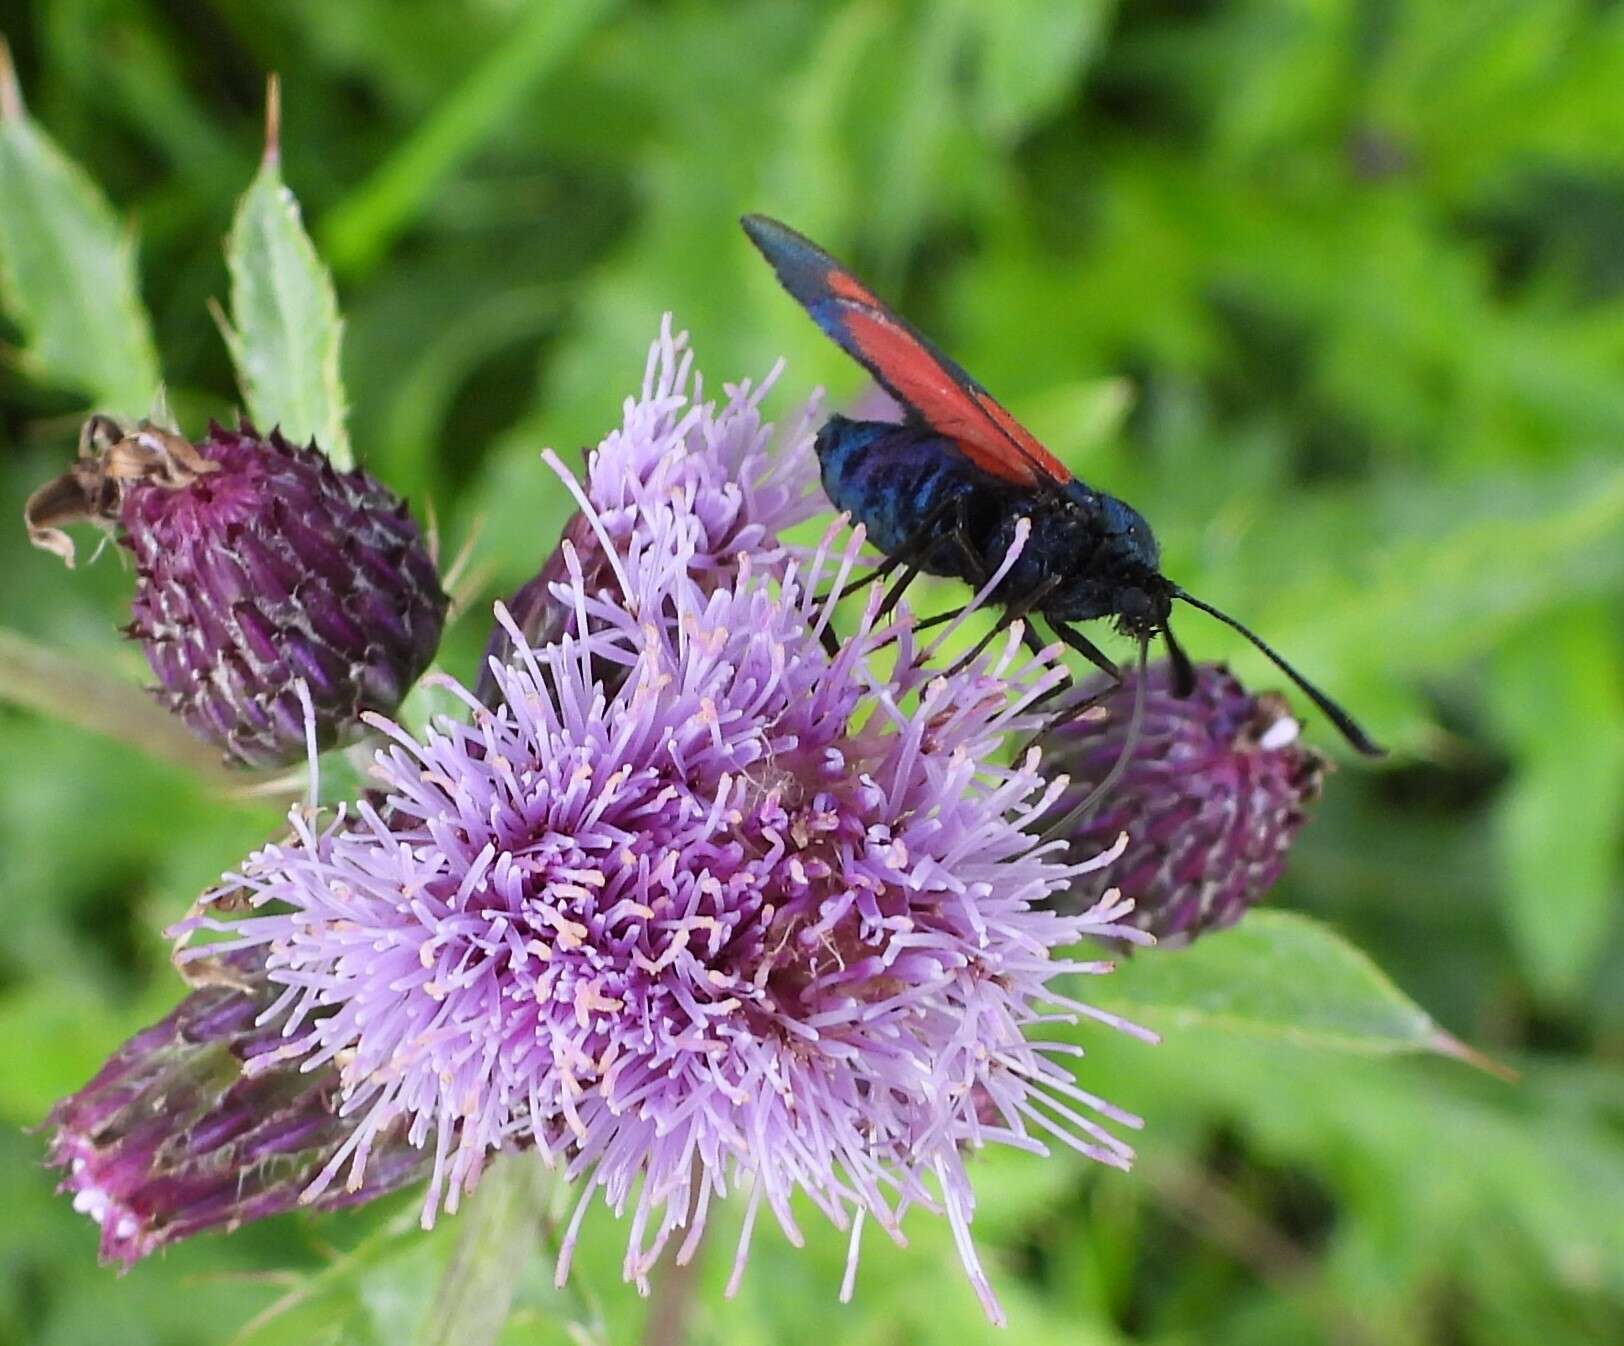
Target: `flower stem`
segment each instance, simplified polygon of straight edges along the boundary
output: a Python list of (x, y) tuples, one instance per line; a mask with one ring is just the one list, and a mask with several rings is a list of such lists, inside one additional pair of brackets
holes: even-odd
[(695, 1290), (705, 1254), (704, 1244), (709, 1230), (708, 1225), (698, 1248), (685, 1264), (676, 1262), (676, 1252), (681, 1243), (674, 1238), (656, 1271), (642, 1338), (643, 1346), (685, 1346)]
[(418, 1346), (488, 1346), (499, 1338), (508, 1318), (517, 1284), (535, 1250), (553, 1176), (533, 1152), (496, 1157), (466, 1203), (460, 1220), (456, 1245), (443, 1272), (433, 1301), (417, 1338)]

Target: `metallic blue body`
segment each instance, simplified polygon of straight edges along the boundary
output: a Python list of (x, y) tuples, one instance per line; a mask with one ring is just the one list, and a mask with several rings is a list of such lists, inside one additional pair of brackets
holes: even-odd
[[(1159, 575), (1159, 548), (1146, 521), (1129, 506), (1074, 479), (1062, 486), (1017, 487), (975, 466), (951, 440), (922, 425), (853, 421), (835, 414), (820, 431), (816, 442), (825, 492), (836, 507), (863, 524), (873, 545), (887, 555), (902, 553), (928, 528), (941, 533), (941, 540), (918, 557), (923, 571), (979, 584), (998, 567), (1009, 550), (1019, 518), (1030, 518), (1033, 532), (992, 599), (997, 603), (1019, 603), (1056, 574), (1064, 580), (1040, 606), (1046, 616), (1065, 622), (1121, 615), (1124, 589), (1156, 594), (1166, 585)], [(951, 535), (952, 521), (961, 525), (963, 545)]]

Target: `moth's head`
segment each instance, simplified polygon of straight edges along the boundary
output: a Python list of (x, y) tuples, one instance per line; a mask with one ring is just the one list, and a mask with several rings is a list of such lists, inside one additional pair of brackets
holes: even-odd
[(1119, 628), (1126, 634), (1136, 638), (1147, 638), (1166, 629), (1170, 616), (1172, 604), (1171, 587), (1157, 575), (1150, 575), (1144, 583), (1126, 585), (1117, 592), (1117, 617)]

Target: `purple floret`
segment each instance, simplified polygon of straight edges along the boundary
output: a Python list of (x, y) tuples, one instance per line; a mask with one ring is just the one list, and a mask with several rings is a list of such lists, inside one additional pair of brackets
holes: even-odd
[(88, 423), (83, 455), (72, 470), (31, 497), (26, 516), (32, 540), (72, 560), (73, 549), (58, 525), (91, 518), (113, 527), (135, 561), (136, 585), (127, 634), (142, 645), (163, 703), (201, 736), (220, 744), (230, 760), (259, 767), (287, 764), (306, 751), (307, 717), (299, 685), (309, 691), (309, 726), (323, 749), (355, 734), (363, 711), (392, 712), (435, 655), (448, 605), (428, 551), (403, 502), (361, 469), (339, 473), (314, 445), (292, 445), (275, 430), (263, 437), (245, 423), (233, 432), (211, 424), (207, 438), (196, 444), (146, 422), (127, 429), (98, 416)]

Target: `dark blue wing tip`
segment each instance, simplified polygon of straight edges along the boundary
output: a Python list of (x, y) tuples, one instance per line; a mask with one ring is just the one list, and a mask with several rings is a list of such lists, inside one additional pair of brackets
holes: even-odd
[(748, 213), (740, 216), (740, 224), (747, 236), (756, 247), (765, 253), (781, 242), (785, 233), (785, 226), (770, 217), (760, 214)]
[(811, 242), (782, 222), (762, 214), (750, 213), (740, 217), (741, 226), (750, 240), (765, 257), (776, 265), (780, 265), (791, 257), (812, 247)]
[(754, 212), (749, 212), (742, 215), (739, 222), (746, 233), (754, 240), (759, 239), (764, 236), (780, 236), (793, 233), (788, 226), (770, 216)]
[(771, 266), (786, 289), (802, 306), (809, 309), (829, 298), (828, 277), (839, 265), (818, 246), (792, 228), (768, 216), (757, 214), (747, 214), (741, 217), (741, 226), (754, 245)]

